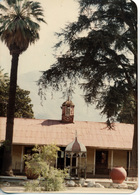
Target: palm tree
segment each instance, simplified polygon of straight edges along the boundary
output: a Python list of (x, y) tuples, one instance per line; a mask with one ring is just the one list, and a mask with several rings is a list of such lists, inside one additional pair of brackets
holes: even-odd
[(43, 10), (39, 2), (37, 2), (26, 0), (3, 0), (0, 4), (0, 36), (1, 40), (5, 43), (9, 50), (11, 55), (12, 55), (11, 66), (10, 84), (9, 95), (9, 99), (7, 112), (6, 135), (6, 146), (4, 151), (3, 162), (3, 166), (2, 170), (4, 175), (11, 175), (13, 174), (12, 167), (12, 142), (13, 134), (14, 120), (15, 98), (17, 82), (18, 63), (19, 55), (23, 53), (22, 52), (26, 51), (30, 43), (31, 44), (36, 42), (39, 38), (39, 33), (40, 27), (39, 22), (45, 22), (43, 18), (44, 17), (43, 12)]

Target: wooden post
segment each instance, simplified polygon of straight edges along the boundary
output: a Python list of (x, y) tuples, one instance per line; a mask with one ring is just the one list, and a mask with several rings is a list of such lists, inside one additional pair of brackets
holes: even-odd
[(70, 176), (71, 178), (72, 168), (72, 163), (73, 153), (71, 153), (70, 156)]
[(76, 176), (78, 173), (78, 154), (76, 152)]
[(112, 149), (111, 152), (111, 170), (113, 167), (113, 154), (114, 154)]
[(24, 146), (21, 146), (21, 158), (20, 169), (20, 173), (22, 173), (23, 169), (23, 160), (24, 150)]
[(66, 153), (65, 151), (64, 162), (64, 168), (66, 168)]
[(131, 164), (131, 151), (129, 151), (128, 162), (128, 170), (130, 170)]
[(79, 177), (81, 177), (81, 157), (82, 153), (79, 153), (80, 158), (79, 169)]
[(87, 153), (85, 153), (85, 178), (86, 180), (86, 176), (87, 166)]
[(96, 160), (96, 149), (94, 149), (94, 153), (93, 156), (94, 154), (93, 165), (93, 176), (95, 176), (95, 172)]

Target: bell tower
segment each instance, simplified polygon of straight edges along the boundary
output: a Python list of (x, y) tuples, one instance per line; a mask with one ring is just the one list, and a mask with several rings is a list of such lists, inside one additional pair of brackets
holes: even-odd
[(68, 100), (63, 103), (61, 109), (62, 107), (62, 122), (65, 123), (73, 123), (74, 117), (74, 108), (75, 106), (71, 100), (70, 101), (68, 97)]

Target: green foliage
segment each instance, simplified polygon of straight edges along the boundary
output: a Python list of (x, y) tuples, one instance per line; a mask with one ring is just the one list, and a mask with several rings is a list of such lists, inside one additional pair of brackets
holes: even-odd
[[(31, 100), (29, 96), (30, 92), (26, 90), (21, 89), (19, 86), (17, 86), (16, 91), (15, 108), (15, 112), (14, 116), (17, 118), (34, 118), (33, 110), (32, 109), (33, 105), (31, 104)], [(0, 66), (0, 109), (0, 116), (1, 116), (5, 117), (7, 113), (7, 109), (9, 94), (9, 78), (6, 73), (3, 73), (3, 68), (2, 70)]]
[(40, 176), (45, 173), (42, 172), (46, 172), (47, 175), (48, 174), (49, 166), (53, 164), (54, 163), (56, 158), (57, 158), (57, 151), (59, 151), (59, 149), (56, 145), (50, 144), (52, 145), (39, 146), (37, 145), (32, 149), (33, 153), (31, 156), (30, 154), (24, 155), (24, 158), (27, 169), (26, 171), (27, 173), (29, 168), (29, 173), (31, 168), (33, 170), (31, 171), (35, 174), (39, 174)]
[(40, 26), (37, 22), (45, 22), (43, 18), (43, 10), (39, 2), (37, 2), (26, 0), (12, 0), (14, 1), (3, 0), (0, 4), (0, 8), (1, 12), (0, 17), (0, 34), (1, 40), (5, 42), (5, 43), (9, 49), (11, 54), (15, 51), (15, 47), (17, 51), (18, 50), (19, 54), (26, 50), (28, 48), (29, 44), (33, 43), (37, 40), (39, 39), (39, 35), (38, 31), (40, 30)]
[(7, 151), (9, 151), (11, 146), (10, 147), (9, 142), (7, 139), (6, 141), (0, 140), (0, 175), (2, 172), (3, 158), (4, 149)]
[(53, 167), (50, 167), (50, 169), (48, 173), (47, 177), (45, 177), (46, 174), (42, 176), (46, 179), (45, 180), (41, 182), (41, 186), (43, 187), (45, 191), (59, 191), (64, 189), (64, 178), (66, 177), (67, 173), (67, 171), (65, 170), (59, 170)]
[(31, 100), (29, 96), (30, 92), (26, 90), (24, 90), (20, 88), (17, 85), (16, 92), (15, 107), (15, 117), (20, 118), (34, 118), (34, 114), (32, 109), (33, 105), (32, 103), (31, 105)]
[(58, 191), (63, 190), (65, 189), (64, 180), (65, 176), (66, 178), (67, 172), (64, 170), (59, 170), (53, 167), (50, 167), (49, 171), (48, 172), (47, 176), (43, 174), (39, 179), (35, 180), (31, 180), (25, 183), (25, 191), (35, 192), (40, 191), (38, 192), (43, 191)]
[(41, 188), (39, 186), (39, 180), (32, 180), (28, 182), (26, 182), (24, 186), (25, 186), (25, 191), (31, 192), (40, 191), (41, 191)]
[(3, 73), (3, 70), (0, 65), (0, 109), (1, 107), (0, 112), (0, 116), (5, 116), (6, 112), (8, 97), (7, 84), (9, 81), (9, 79), (6, 73)]
[(26, 173), (30, 173), (30, 169), (31, 170), (33, 174), (39, 175), (39, 179), (34, 181), (31, 181), (27, 182), (25, 187), (26, 189), (26, 191), (38, 191), (42, 190), (49, 191), (58, 191), (63, 189), (64, 187), (64, 179), (67, 174), (67, 170), (59, 170), (53, 167), (54, 164), (57, 157), (57, 152), (60, 150), (56, 145), (52, 144), (51, 145), (37, 146), (34, 147), (33, 150), (34, 153), (31, 155), (24, 155), (24, 158), (26, 166)]
[(55, 158), (56, 160), (57, 156), (57, 152), (60, 150), (59, 147), (55, 146), (57, 145), (51, 144), (52, 145), (41, 146), (43, 147), (36, 145), (33, 149), (33, 151), (38, 153), (32, 154), (35, 155), (36, 155), (38, 159), (39, 157), (39, 159), (41, 158), (42, 160), (47, 162), (47, 164), (51, 165), (53, 162)]
[(80, 8), (79, 16), (77, 21), (69, 24), (60, 33), (56, 33), (61, 41), (55, 45), (55, 49), (63, 49), (63, 45), (67, 45), (68, 49), (66, 53), (62, 53), (57, 59), (56, 63), (52, 65), (50, 69), (44, 72), (42, 76), (38, 82), (40, 95), (42, 96), (44, 92), (48, 87), (52, 87), (53, 90), (60, 90), (65, 91), (70, 88), (79, 83), (84, 92), (85, 102), (92, 104), (96, 104), (98, 108), (102, 109), (102, 114), (106, 114), (108, 120), (116, 117), (117, 118), (121, 108), (125, 101), (129, 102), (129, 96), (133, 96), (136, 106), (137, 102), (137, 76), (136, 78), (137, 70), (137, 9), (134, 1), (124, 0), (79, 0)]
[(117, 121), (122, 122), (120, 123), (125, 123), (134, 124), (134, 117), (133, 117), (135, 113), (136, 107), (136, 103), (133, 97), (134, 96), (128, 95), (128, 97), (126, 101), (121, 104), (120, 112), (119, 113), (117, 117)]
[(6, 150), (7, 150), (11, 149), (9, 148), (10, 146), (9, 145), (9, 141), (7, 140), (5, 141), (0, 141), (0, 149), (2, 149), (6, 148)]

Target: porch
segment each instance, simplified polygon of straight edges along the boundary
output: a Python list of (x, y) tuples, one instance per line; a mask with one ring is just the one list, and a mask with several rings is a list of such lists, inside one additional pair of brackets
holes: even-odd
[[(120, 166), (124, 167), (127, 171), (130, 169), (130, 159), (131, 151), (115, 149), (103, 149), (99, 148), (87, 147), (87, 165), (86, 169), (87, 177), (90, 178), (109, 178), (109, 173), (112, 168), (116, 166)], [(13, 167), (14, 173), (19, 174), (23, 174), (24, 176), (24, 162), (23, 155), (29, 153), (31, 153), (33, 146), (24, 146), (14, 145), (13, 148)], [(58, 157), (54, 163), (54, 166), (61, 169), (64, 169), (64, 167), (65, 147), (60, 147), (61, 151), (58, 152)], [(78, 162), (77, 162), (76, 158), (73, 158), (72, 163), (72, 167), (76, 167)], [(68, 156), (66, 159), (66, 167), (70, 167), (70, 159)], [(81, 160), (81, 164), (85, 162)], [(86, 170), (82, 170), (84, 174), (84, 172)]]

